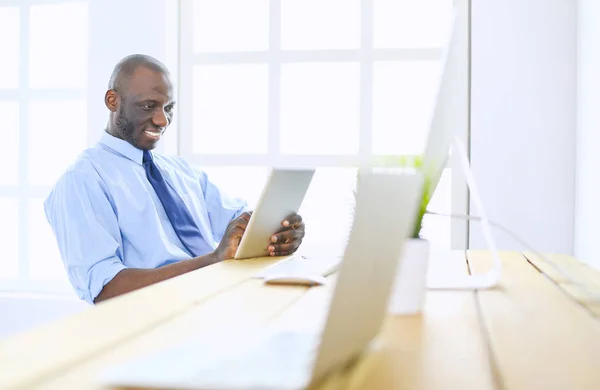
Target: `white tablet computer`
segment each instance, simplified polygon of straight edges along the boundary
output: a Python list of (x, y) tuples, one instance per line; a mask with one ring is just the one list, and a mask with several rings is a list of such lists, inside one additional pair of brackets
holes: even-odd
[(234, 258), (239, 259), (268, 256), (269, 253), (267, 249), (271, 242), (271, 236), (282, 228), (282, 221), (291, 214), (298, 212), (314, 175), (315, 168), (273, 168), (249, 222)]

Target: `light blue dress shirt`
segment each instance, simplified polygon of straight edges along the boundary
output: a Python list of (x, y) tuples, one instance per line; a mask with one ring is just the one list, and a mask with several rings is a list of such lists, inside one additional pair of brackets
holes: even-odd
[[(100, 142), (94, 147), (85, 150), (56, 183), (44, 204), (46, 217), (55, 235), (64, 265), (71, 283), (80, 298), (92, 303), (101, 290), (117, 273), (126, 268), (155, 268), (175, 262), (191, 258), (174, 231), (161, 203), (147, 178), (142, 163), (143, 151), (105, 132)], [(182, 197), (198, 226), (205, 243), (205, 253), (210, 253), (216, 248), (231, 220), (237, 217), (248, 207), (243, 200), (229, 197), (209, 181), (205, 173), (193, 167), (179, 157), (167, 157), (154, 153), (154, 160), (165, 179)]]

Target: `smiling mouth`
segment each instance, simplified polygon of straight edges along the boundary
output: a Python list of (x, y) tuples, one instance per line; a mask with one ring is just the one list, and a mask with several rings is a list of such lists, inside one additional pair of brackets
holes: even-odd
[(155, 139), (159, 139), (162, 133), (162, 131), (158, 130), (144, 130), (143, 133), (149, 137)]

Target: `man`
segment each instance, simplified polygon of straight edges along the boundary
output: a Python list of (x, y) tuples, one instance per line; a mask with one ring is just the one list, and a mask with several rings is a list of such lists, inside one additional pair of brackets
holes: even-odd
[[(215, 263), (233, 258), (251, 215), (243, 201), (229, 197), (209, 181), (205, 173), (192, 167), (181, 158), (161, 156), (152, 151), (173, 119), (173, 88), (167, 68), (154, 58), (143, 55), (132, 55), (121, 60), (113, 71), (105, 97), (105, 104), (109, 111), (109, 122), (101, 140), (95, 147), (85, 150), (60, 178), (45, 202), (46, 216), (53, 230), (71, 283), (80, 297), (91, 304)], [(272, 243), (267, 243), (270, 255), (287, 255), (296, 251), (304, 236), (304, 223), (299, 215), (292, 215), (282, 222), (283, 228), (272, 237)]]

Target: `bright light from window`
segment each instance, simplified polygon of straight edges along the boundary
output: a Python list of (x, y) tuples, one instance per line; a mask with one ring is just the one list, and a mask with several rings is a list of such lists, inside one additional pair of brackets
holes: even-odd
[(262, 190), (266, 182), (270, 169), (266, 167), (245, 167), (241, 166), (233, 167), (222, 167), (210, 166), (208, 167), (200, 167), (207, 175), (208, 179), (227, 195), (231, 197), (244, 199), (247, 202), (250, 209), (254, 209), (259, 199)]
[[(262, 154), (267, 165), (293, 157), (301, 166), (328, 165), (332, 157), (344, 155), (344, 164), (358, 164), (361, 159), (383, 154), (420, 154), (424, 149), (440, 74), (441, 57), (432, 59), (446, 45), (453, 9), (453, 0), (372, 0), (373, 15), (363, 15), (365, 1), (359, 0), (283, 0), (270, 4), (266, 1), (225, 1), (197, 0), (193, 3), (193, 17), (183, 19), (182, 32), (194, 30), (193, 53), (182, 53), (183, 66), (192, 70), (194, 79), (190, 86), (182, 85), (184, 95), (193, 96), (193, 105), (189, 114), (193, 124), (188, 131), (192, 131), (192, 145), (183, 147), (185, 157), (234, 155), (236, 167), (203, 166), (215, 184), (232, 196), (245, 198), (254, 209), (270, 168), (245, 166), (247, 154)], [(320, 167), (317, 171), (300, 212), (308, 225), (302, 252), (309, 254), (339, 253), (343, 250), (352, 221), (356, 169), (348, 167)], [(423, 235), (445, 247), (450, 247), (450, 220), (426, 217)], [(430, 206), (436, 211), (450, 211), (451, 177), (449, 168), (443, 176)], [(304, 51), (306, 56), (294, 62), (286, 51)], [(361, 50), (361, 42), (372, 38), (375, 51)], [(361, 22), (371, 16), (372, 36)], [(194, 54), (207, 52), (234, 54), (208, 57)], [(268, 41), (280, 43), (280, 50), (269, 50)], [(275, 87), (278, 93), (269, 96), (269, 87)], [(364, 151), (360, 148), (363, 141), (370, 145)], [(243, 53), (262, 49), (266, 53)], [(385, 61), (375, 60), (380, 55), (386, 55)], [(367, 117), (372, 123), (360, 122)], [(269, 31), (269, 25), (279, 27)], [(280, 11), (269, 15), (274, 8)], [(395, 50), (376, 51), (383, 48)]]
[(2, 118), (3, 150), (0, 154), (0, 165), (2, 168), (0, 171), (0, 186), (15, 186), (18, 184), (19, 158), (19, 106), (17, 102), (5, 101), (0, 101), (0, 118)]
[(0, 198), (0, 228), (0, 246), (2, 249), (2, 255), (0, 258), (0, 279), (16, 279), (18, 276), (19, 242), (19, 213), (19, 200), (15, 198)]
[(281, 136), (281, 152), (291, 154), (312, 154), (317, 155), (354, 154), (358, 152), (358, 135), (360, 111), (359, 85), (360, 69), (359, 63), (302, 63), (300, 64), (283, 64), (281, 68), (281, 106), (280, 110)]
[(428, 132), (441, 69), (441, 63), (437, 61), (406, 61), (404, 62), (379, 62), (374, 64), (373, 87), (373, 150), (374, 154), (405, 154), (414, 155), (423, 153)]
[(345, 247), (353, 219), (354, 197), (353, 191), (356, 185), (356, 176), (357, 172), (355, 168), (317, 168), (309, 189), (299, 212), (306, 224), (306, 234), (303, 244), (301, 253), (311, 256), (316, 255), (341, 254)]
[(193, 42), (194, 52), (225, 52), (248, 51), (267, 50), (269, 45), (269, 0), (196, 0), (193, 4)]
[(0, 89), (14, 89), (18, 87), (19, 83), (19, 72), (20, 22), (20, 13), (18, 7), (0, 7), (0, 38), (0, 51), (1, 55), (0, 66)]
[(30, 11), (29, 32), (30, 36), (29, 49), (29, 84), (31, 88), (85, 88), (87, 84), (88, 17), (88, 3), (64, 3), (62, 4), (40, 5), (31, 6)]
[(244, 64), (242, 65), (210, 65), (194, 67), (193, 102), (193, 149), (195, 153), (212, 154), (225, 153), (256, 154), (265, 153), (267, 149), (268, 115), (268, 69), (266, 64)]
[(374, 48), (421, 48), (444, 47), (447, 41), (453, 13), (453, 0), (373, 0), (374, 16), (373, 20)]
[(332, 49), (358, 49), (360, 45), (361, 23), (360, 17), (361, 13), (361, 0), (282, 0), (281, 5), (281, 50), (309, 50)]
[(85, 101), (52, 101), (32, 101), (29, 110), (29, 131), (28, 136), (29, 156), (29, 181), (30, 185), (49, 186), (53, 185), (60, 176), (74, 160), (77, 155), (85, 148), (87, 131), (87, 106)]

